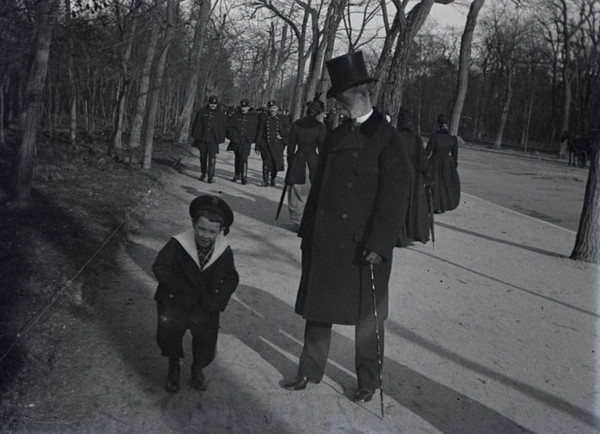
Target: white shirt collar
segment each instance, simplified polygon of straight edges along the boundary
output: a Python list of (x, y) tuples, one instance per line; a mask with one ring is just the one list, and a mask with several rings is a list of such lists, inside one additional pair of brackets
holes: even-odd
[(361, 124), (365, 122), (371, 115), (373, 113), (373, 109), (371, 107), (371, 109), (367, 114), (357, 117), (355, 121), (357, 122), (355, 123)]

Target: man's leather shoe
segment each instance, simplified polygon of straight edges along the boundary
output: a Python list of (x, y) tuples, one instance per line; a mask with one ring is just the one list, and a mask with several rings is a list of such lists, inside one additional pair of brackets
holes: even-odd
[(169, 366), (167, 378), (166, 382), (165, 387), (168, 392), (174, 393), (178, 391), (180, 382), (180, 370), (179, 359), (169, 359)]
[(309, 381), (310, 382), (318, 383), (318, 381), (313, 381), (302, 375), (297, 375), (294, 379), (284, 385), (285, 389), (297, 391), (295, 390), (301, 390), (305, 389)]
[(200, 391), (205, 391), (206, 389), (206, 381), (201, 368), (197, 366), (192, 365), (192, 373), (191, 377), (192, 387), (197, 390)]
[(353, 399), (354, 402), (358, 402), (363, 403), (369, 402), (372, 398), (374, 394), (375, 391), (373, 389), (363, 388), (359, 388), (355, 393)]

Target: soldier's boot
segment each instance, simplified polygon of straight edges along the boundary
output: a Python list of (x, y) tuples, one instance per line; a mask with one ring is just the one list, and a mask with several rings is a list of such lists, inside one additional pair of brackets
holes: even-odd
[(241, 183), (242, 185), (246, 185), (247, 183), (247, 178), (248, 164), (246, 163), (242, 163), (241, 172)]
[(240, 179), (241, 175), (240, 163), (238, 158), (236, 155), (234, 166), (234, 176), (231, 180), (231, 182), (236, 182)]
[(266, 167), (263, 164), (263, 183), (260, 185), (264, 187), (268, 187), (269, 185), (269, 176), (270, 170)]
[(276, 179), (277, 173), (276, 171), (272, 171), (270, 175), (270, 185), (272, 186), (276, 186)]
[(167, 377), (165, 387), (168, 392), (176, 393), (179, 389), (180, 381), (180, 365), (179, 358), (169, 358), (169, 365)]
[(214, 183), (214, 177), (216, 162), (216, 157), (214, 156), (209, 156), (207, 171), (208, 171), (208, 177), (207, 182), (210, 183)]
[(199, 179), (202, 181), (205, 181), (206, 179), (207, 167), (207, 156), (206, 154), (201, 154), (200, 157), (200, 159), (201, 175)]

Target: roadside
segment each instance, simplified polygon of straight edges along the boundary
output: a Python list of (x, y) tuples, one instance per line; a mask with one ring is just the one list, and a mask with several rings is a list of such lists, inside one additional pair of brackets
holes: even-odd
[[(30, 331), (35, 334), (54, 321), (59, 321), (52, 363), (41, 378), (24, 390), (4, 430), (48, 432), (334, 432), (592, 432), (600, 428), (597, 394), (597, 266), (569, 261), (567, 247), (572, 245), (574, 233), (465, 194), (458, 210), (437, 216), (436, 243), (396, 250), (391, 285), (391, 314), (386, 326), (386, 354), (384, 363), (385, 419), (381, 420), (378, 397), (366, 405), (354, 405), (353, 328), (336, 326), (325, 381), (302, 392), (291, 392), (281, 388), (282, 381), (294, 375), (302, 344), (303, 320), (292, 312), (299, 276), (299, 240), (291, 230), (285, 207), (278, 222), (273, 219), (282, 188), (259, 188), (260, 172), (258, 157), (251, 156), (249, 186), (231, 182), (232, 153), (222, 151), (218, 159), (216, 184), (199, 183), (197, 158), (188, 155), (164, 180), (164, 185), (145, 194), (129, 219), (127, 242), (94, 260), (95, 277), (71, 283), (81, 289), (83, 303), (68, 317), (47, 316)], [(187, 207), (192, 197), (205, 192), (222, 195), (233, 207), (236, 221), (230, 235), (242, 281), (223, 317), (217, 360), (206, 370), (209, 391), (200, 395), (184, 381), (181, 393), (169, 395), (163, 388), (166, 365), (154, 343), (155, 313), (152, 295), (156, 284), (149, 268), (159, 248), (171, 235), (188, 227)], [(189, 360), (185, 360), (183, 380), (189, 372)]]

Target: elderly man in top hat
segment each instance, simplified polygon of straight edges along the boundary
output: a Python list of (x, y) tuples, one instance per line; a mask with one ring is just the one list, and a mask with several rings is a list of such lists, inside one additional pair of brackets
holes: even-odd
[(286, 145), (287, 138), (290, 132), (290, 126), (286, 116), (278, 114), (279, 110), (276, 101), (271, 100), (267, 104), (267, 113), (262, 115), (259, 124), (256, 141), (255, 149), (257, 153), (260, 153), (263, 163), (263, 181), (262, 186), (276, 186), (276, 180), (277, 172), (284, 170), (283, 151)]
[(289, 390), (300, 390), (306, 388), (308, 382), (317, 383), (322, 379), (327, 361), (333, 324), (355, 325), (355, 367), (358, 385), (353, 400), (357, 402), (368, 402), (380, 386), (379, 363), (383, 361), (383, 323), (388, 315), (388, 284), (392, 263), (392, 252), (397, 240), (408, 196), (408, 162), (406, 146), (399, 132), (371, 105), (370, 84), (377, 80), (368, 76), (361, 51), (329, 60), (326, 64), (332, 84), (327, 96), (336, 100), (340, 113), (349, 119), (329, 134), (320, 152), (317, 173), (307, 201), (298, 234), (302, 239), (302, 273), (294, 311), (305, 318), (304, 346), (300, 358), (297, 376), (283, 386)]
[(217, 96), (209, 96), (208, 104), (203, 108), (197, 112), (192, 125), (192, 136), (194, 139), (194, 146), (199, 149), (200, 155), (201, 174), (200, 179), (202, 181), (207, 180), (208, 183), (213, 183), (216, 163), (216, 156), (219, 152), (219, 144), (225, 142), (226, 126), (226, 117), (222, 110), (219, 109)]
[(255, 142), (258, 124), (257, 116), (250, 112), (250, 103), (247, 98), (243, 98), (240, 102), (240, 106), (229, 118), (227, 122), (227, 138), (231, 139), (227, 150), (233, 150), (235, 155), (234, 166), (234, 177), (230, 180), (234, 182), (241, 180), (241, 184), (247, 184), (247, 179), (248, 159), (251, 149), (251, 144)]

